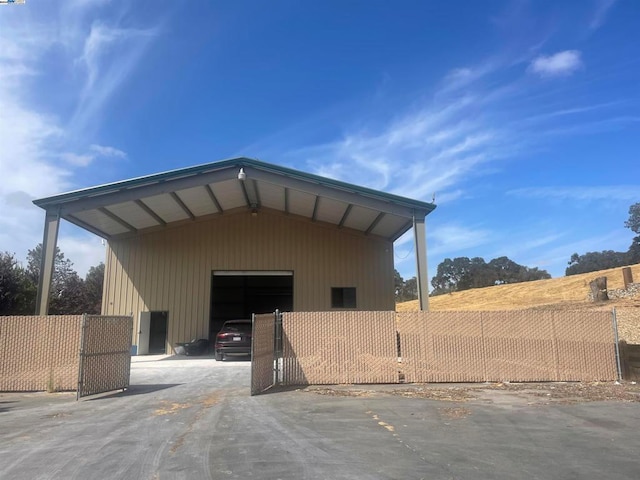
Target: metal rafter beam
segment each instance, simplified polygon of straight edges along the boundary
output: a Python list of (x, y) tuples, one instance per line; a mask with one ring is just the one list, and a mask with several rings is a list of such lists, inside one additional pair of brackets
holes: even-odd
[(114, 221), (122, 226), (126, 229), (133, 233), (137, 233), (137, 229), (121, 218), (115, 214), (104, 207), (101, 207), (97, 209), (99, 211)]
[(243, 180), (239, 181), (245, 200), (247, 207), (252, 207), (252, 203), (253, 203), (249, 195), (246, 184), (246, 180)]
[(251, 179), (245, 178), (246, 179), (239, 180), (245, 200), (247, 207), (252, 209), (260, 207), (260, 203), (259, 196), (257, 190), (257, 182), (255, 179)]
[(406, 222), (403, 226), (390, 237), (390, 240), (394, 242), (397, 240), (405, 233), (410, 229), (413, 224), (413, 220)]
[(258, 182), (255, 180), (251, 180), (253, 186), (253, 190), (255, 195), (255, 202), (257, 207), (261, 206), (261, 200), (259, 191), (258, 186)]
[(344, 225), (353, 207), (353, 205), (351, 204), (349, 204), (346, 209), (338, 225), (339, 228), (342, 228)]
[(382, 212), (377, 215), (377, 216), (365, 232), (365, 234), (369, 235), (378, 224), (385, 216), (386, 214)]
[(109, 240), (112, 236), (94, 226), (87, 223), (81, 220), (73, 215), (67, 215), (64, 219), (84, 229), (101, 237)]
[(284, 213), (288, 215), (290, 213), (289, 198), (289, 189), (285, 187), (284, 190)]
[(219, 201), (213, 191), (209, 184), (205, 185), (204, 186), (204, 187), (208, 194), (211, 200), (220, 214), (224, 214), (224, 210), (221, 205)]
[(163, 220), (158, 214), (142, 201), (143, 200), (137, 199), (139, 200), (135, 200), (136, 205), (137, 205), (144, 211), (160, 224), (160, 225), (165, 226), (167, 225), (166, 221)]
[(315, 202), (311, 220), (314, 222), (317, 220), (317, 216), (320, 202), (320, 196), (317, 196), (315, 200)]
[(176, 192), (170, 192), (171, 197), (189, 217), (191, 220), (195, 220), (195, 216), (190, 210), (187, 206), (177, 194)]

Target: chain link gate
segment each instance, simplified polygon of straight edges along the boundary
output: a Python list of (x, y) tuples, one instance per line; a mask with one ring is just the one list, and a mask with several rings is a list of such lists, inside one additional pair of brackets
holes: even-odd
[(267, 314), (252, 315), (252, 335), (251, 378), (251, 395), (255, 395), (260, 394), (278, 384), (280, 380), (279, 375), (280, 362), (279, 360), (282, 349), (282, 314), (277, 310), (275, 313)]
[(82, 324), (82, 328), (78, 378), (77, 399), (86, 396), (121, 389), (125, 389), (129, 386), (131, 361), (131, 345), (133, 326), (133, 317), (127, 316), (101, 316), (84, 314)]

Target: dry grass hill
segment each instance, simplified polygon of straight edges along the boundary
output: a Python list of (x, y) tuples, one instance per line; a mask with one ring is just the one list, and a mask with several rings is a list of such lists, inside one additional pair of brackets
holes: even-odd
[[(469, 290), (431, 297), (429, 301), (430, 309), (435, 311), (458, 310), (500, 310), (533, 309), (575, 310), (599, 308), (615, 308), (627, 311), (637, 308), (637, 314), (630, 315), (635, 320), (627, 320), (628, 315), (620, 325), (620, 336), (631, 343), (640, 343), (640, 293), (631, 298), (614, 299), (604, 303), (594, 303), (588, 299), (589, 290), (589, 282), (597, 277), (606, 276), (609, 290), (623, 289), (622, 268), (616, 268), (572, 276), (514, 284), (509, 284)], [(417, 300), (397, 304), (397, 311), (418, 310), (418, 302)], [(634, 283), (640, 283), (640, 263), (631, 267)]]

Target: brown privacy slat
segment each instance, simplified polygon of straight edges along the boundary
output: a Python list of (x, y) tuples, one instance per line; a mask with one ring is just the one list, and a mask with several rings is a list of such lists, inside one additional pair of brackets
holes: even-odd
[(76, 389), (78, 376), (78, 356), (82, 316), (18, 316), (0, 317), (0, 391), (71, 391)]
[[(617, 379), (614, 338), (611, 313), (604, 311), (584, 312), (524, 311), (490, 312), (349, 312), (300, 312), (283, 314), (283, 384), (289, 385), (359, 383), (395, 383), (400, 381), (399, 371), (404, 374), (405, 382), (469, 382), (502, 381), (523, 382), (546, 381), (609, 381)], [(396, 357), (396, 327), (400, 341), (400, 364)]]
[[(83, 315), (72, 316), (18, 316), (0, 317), (0, 391), (73, 391), (77, 389), (80, 369), (80, 350)], [(131, 329), (132, 317), (113, 317), (87, 316), (91, 326), (86, 330), (85, 351), (91, 354), (86, 360), (84, 369), (87, 376), (84, 383), (89, 392), (95, 393), (104, 387), (108, 390), (124, 388), (123, 381), (128, 387), (130, 362)], [(114, 322), (119, 323), (116, 328)]]
[(407, 382), (464, 382), (497, 381), (528, 382), (537, 381), (609, 381), (617, 379), (614, 338), (610, 311), (594, 311), (556, 312), (552, 311), (510, 311), (502, 312), (398, 312), (398, 328), (401, 346), (402, 368)]
[(275, 314), (262, 314), (254, 315), (253, 324), (251, 386), (251, 394), (255, 395), (264, 391), (274, 385), (274, 340)]
[(398, 382), (395, 319), (395, 312), (366, 312), (350, 311), (348, 312), (296, 312), (283, 314), (283, 381), (285, 385), (368, 383), (394, 383)]
[[(283, 337), (282, 382), (286, 385), (358, 383), (395, 383), (400, 381), (399, 369), (407, 382), (554, 381), (609, 381), (617, 379), (614, 339), (610, 311), (413, 312), (348, 312), (299, 312), (283, 314)], [(0, 391), (75, 390), (77, 386), (82, 316), (0, 316)], [(89, 326), (83, 347), (86, 354), (84, 369), (95, 373), (83, 379), (83, 390), (94, 393), (101, 389), (126, 388), (130, 369), (131, 317), (110, 317), (88, 316)], [(274, 383), (274, 314), (257, 315), (252, 372), (252, 392), (267, 388)], [(633, 309), (619, 309), (616, 316), (622, 326), (633, 321), (639, 313)], [(401, 349), (401, 363), (397, 358), (396, 328), (399, 334)]]

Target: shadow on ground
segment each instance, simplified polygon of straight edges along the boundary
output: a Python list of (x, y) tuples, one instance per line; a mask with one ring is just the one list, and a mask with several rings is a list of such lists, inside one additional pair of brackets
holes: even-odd
[(95, 396), (85, 399), (89, 401), (101, 400), (111, 398), (125, 397), (150, 393), (182, 385), (183, 384), (150, 384), (148, 385), (130, 385), (126, 390), (108, 394), (104, 395)]
[[(170, 361), (193, 360), (211, 360), (215, 358), (213, 354), (208, 354), (204, 355), (174, 355), (168, 356), (159, 360), (160, 361)], [(239, 356), (227, 356), (223, 362), (237, 361), (238, 362), (249, 362), (252, 360), (247, 356)]]
[(10, 401), (0, 401), (0, 413), (3, 413), (8, 411), (12, 409), (12, 406), (8, 406), (8, 404), (14, 404), (18, 402)]

